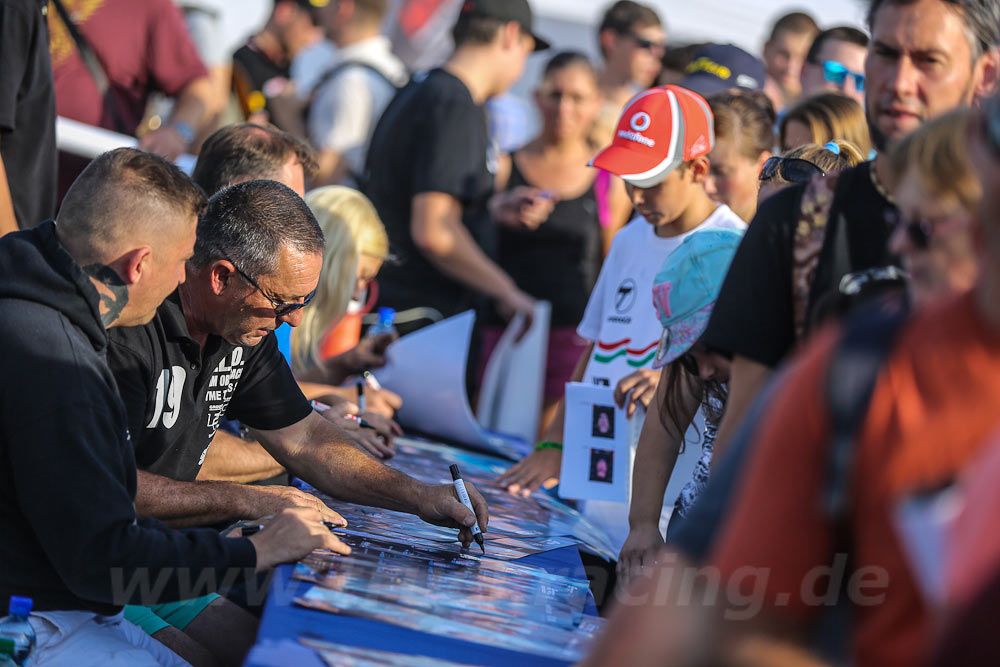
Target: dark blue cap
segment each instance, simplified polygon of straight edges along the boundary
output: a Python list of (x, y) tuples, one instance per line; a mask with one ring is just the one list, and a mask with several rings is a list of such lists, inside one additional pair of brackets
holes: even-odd
[(763, 62), (749, 53), (732, 44), (707, 44), (698, 49), (686, 69), (686, 77), (678, 84), (705, 96), (733, 88), (739, 88), (749, 90), (762, 90), (765, 82), (766, 71)]

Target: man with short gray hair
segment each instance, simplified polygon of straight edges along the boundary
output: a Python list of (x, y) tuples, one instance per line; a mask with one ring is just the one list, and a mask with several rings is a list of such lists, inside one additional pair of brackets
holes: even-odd
[(192, 588), (213, 588), (325, 547), (346, 552), (321, 523), (315, 509), (284, 513), (251, 538), (225, 538), (211, 530), (175, 532), (157, 521), (136, 516), (135, 462), (126, 411), (106, 359), (109, 331), (147, 324), (164, 298), (184, 279), (184, 267), (194, 248), (197, 215), (205, 205), (204, 194), (185, 175), (161, 158), (135, 149), (118, 149), (95, 158), (70, 188), (57, 220), (0, 238), (0, 272), (12, 278), (0, 283), (0, 346), (4, 351), (4, 380), (0, 387), (0, 608), (14, 595), (30, 596), (35, 602), (30, 621), (39, 639), (31, 664), (165, 665), (185, 663), (122, 618), (122, 604), (181, 600), (205, 594)]
[(323, 233), (305, 202), (289, 188), (275, 181), (257, 180), (236, 184), (215, 194), (198, 225), (198, 242), (187, 268), (187, 280), (161, 306), (152, 322), (142, 327), (121, 330), (113, 337), (108, 356), (128, 411), (139, 468), (138, 512), (184, 525), (198, 525), (271, 514), (287, 507), (314, 507), (329, 521), (343, 523), (342, 518), (315, 498), (290, 487), (247, 485), (227, 482), (195, 481), (222, 416), (238, 419), (284, 468), (331, 496), (348, 501), (414, 513), (429, 521), (462, 529), (459, 538), (469, 542), (476, 514), (483, 529), (487, 522), (487, 506), (477, 491), (470, 490), (476, 511), (471, 513), (458, 500), (451, 485), (426, 485), (381, 464), (359, 449), (346, 433), (313, 411), (300, 391), (270, 332), (283, 322), (297, 326), (318, 285), (323, 256)]

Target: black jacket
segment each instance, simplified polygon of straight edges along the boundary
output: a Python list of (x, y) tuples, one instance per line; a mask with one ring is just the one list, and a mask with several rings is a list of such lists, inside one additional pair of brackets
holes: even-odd
[(10, 595), (32, 596), (35, 610), (89, 610), (104, 614), (116, 613), (123, 603), (151, 604), (201, 595), (252, 573), (257, 559), (253, 545), (246, 539), (227, 539), (210, 530), (173, 531), (154, 520), (135, 518), (136, 469), (124, 408), (106, 361), (107, 336), (99, 315), (99, 296), (89, 279), (60, 244), (51, 221), (34, 229), (7, 235), (0, 242), (0, 346), (2, 381), (0, 385), (0, 609), (5, 609)]

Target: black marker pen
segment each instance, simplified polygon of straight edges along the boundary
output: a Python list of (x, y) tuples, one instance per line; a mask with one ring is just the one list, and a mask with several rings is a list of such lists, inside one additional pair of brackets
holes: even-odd
[[(451, 464), (450, 469), (456, 491), (460, 500), (475, 516), (475, 512), (457, 464)], [(473, 538), (485, 554), (484, 541), (478, 524), (478, 520), (471, 527)]]

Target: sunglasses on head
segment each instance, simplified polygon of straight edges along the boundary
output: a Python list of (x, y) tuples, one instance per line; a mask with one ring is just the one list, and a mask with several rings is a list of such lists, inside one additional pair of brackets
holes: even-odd
[(855, 87), (858, 92), (863, 92), (865, 84), (865, 74), (851, 71), (846, 66), (839, 62), (835, 61), (825, 61), (821, 63), (824, 73), (825, 80), (839, 86), (843, 84), (848, 76), (853, 77)]
[(759, 181), (770, 181), (776, 174), (786, 181), (792, 183), (806, 183), (819, 176), (825, 176), (825, 172), (815, 164), (807, 160), (799, 158), (787, 158), (779, 156), (770, 157), (764, 164), (759, 175)]
[(662, 50), (666, 47), (662, 42), (654, 41), (646, 39), (633, 32), (627, 35), (635, 42), (637, 46), (645, 50), (651, 51), (656, 50)]
[(288, 315), (309, 305), (315, 295), (317, 290), (315, 289), (305, 297), (301, 303), (292, 303), (279, 301), (272, 298), (262, 289), (258, 283), (245, 272), (234, 262), (226, 254), (219, 251), (221, 256), (231, 264), (240, 276), (265, 297), (270, 302), (273, 307), (275, 317), (279, 318)]

